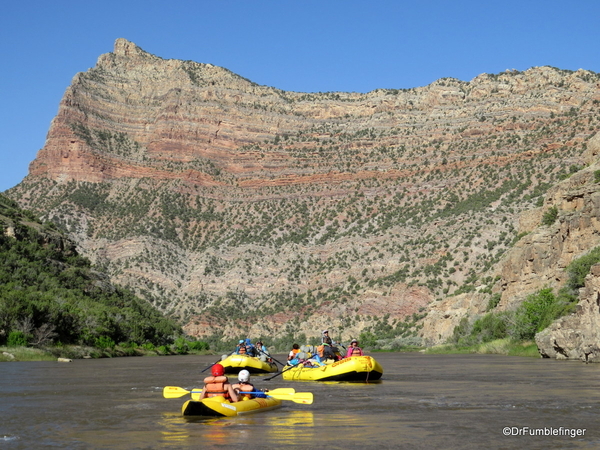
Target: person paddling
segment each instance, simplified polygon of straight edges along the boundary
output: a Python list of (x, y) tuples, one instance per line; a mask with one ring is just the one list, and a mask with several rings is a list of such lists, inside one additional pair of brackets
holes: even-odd
[(273, 360), (267, 348), (263, 343), (262, 341), (257, 341), (255, 345), (255, 348), (258, 354), (256, 355), (260, 357), (261, 361), (262, 360), (266, 362), (272, 362)]
[(220, 364), (217, 363), (212, 366), (211, 370), (212, 376), (204, 378), (205, 385), (200, 395), (200, 400), (213, 397), (221, 396), (233, 402), (238, 402), (238, 397), (228, 379), (224, 374), (224, 367)]
[(358, 341), (354, 338), (351, 342), (346, 354), (346, 358), (348, 358), (354, 356), (364, 356), (363, 352), (359, 345)]
[(245, 399), (251, 399), (256, 396), (253, 394), (245, 394), (244, 392), (256, 392), (254, 385), (249, 382), (250, 374), (248, 370), (241, 370), (238, 375), (238, 383), (233, 384), (232, 386), (235, 391), (238, 395), (238, 401), (241, 401)]

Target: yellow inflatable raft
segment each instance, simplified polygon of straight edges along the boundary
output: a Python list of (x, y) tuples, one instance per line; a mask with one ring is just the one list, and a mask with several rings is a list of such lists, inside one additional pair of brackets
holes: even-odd
[(317, 367), (305, 367), (302, 363), (295, 366), (286, 366), (282, 371), (282, 377), (286, 380), (313, 381), (343, 381), (366, 382), (379, 380), (383, 374), (383, 370), (381, 366), (375, 359), (370, 356), (354, 356), (356, 357), (345, 358), (339, 361)]
[(201, 416), (224, 417), (230, 417), (266, 411), (277, 408), (281, 406), (281, 400), (270, 397), (264, 398), (257, 398), (235, 402), (231, 402), (223, 397), (212, 397), (197, 401), (193, 400), (186, 401), (182, 407), (182, 414), (185, 416)]
[(264, 361), (257, 357), (253, 357), (245, 355), (239, 355), (235, 354), (229, 356), (220, 362), (220, 363), (224, 368), (225, 373), (229, 374), (234, 373), (238, 373), (242, 370), (247, 370), (251, 373), (270, 373), (277, 372), (277, 368), (276, 363)]

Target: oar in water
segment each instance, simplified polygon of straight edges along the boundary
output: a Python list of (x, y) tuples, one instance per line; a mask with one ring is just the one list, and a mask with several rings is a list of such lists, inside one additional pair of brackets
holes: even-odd
[[(163, 390), (163, 394), (164, 398), (178, 398), (183, 396), (187, 394), (200, 394), (202, 390), (194, 390), (190, 391), (180, 387), (172, 386), (166, 386)], [(295, 393), (295, 388), (279, 388), (272, 391), (269, 391), (268, 394), (275, 393), (275, 395), (290, 395)]]

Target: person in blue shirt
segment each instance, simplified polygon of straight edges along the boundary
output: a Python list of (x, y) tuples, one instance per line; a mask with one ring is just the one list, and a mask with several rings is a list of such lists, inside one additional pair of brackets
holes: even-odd
[(257, 356), (256, 353), (257, 353), (254, 346), (249, 338), (246, 338), (245, 342), (246, 352), (249, 356)]

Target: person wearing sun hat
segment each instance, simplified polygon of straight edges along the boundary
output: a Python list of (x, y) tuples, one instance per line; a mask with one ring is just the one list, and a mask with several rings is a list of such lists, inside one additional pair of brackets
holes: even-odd
[(322, 331), (323, 354), (326, 359), (330, 359), (337, 360), (335, 353), (336, 349), (334, 347), (334, 343), (329, 335), (329, 331), (326, 329)]
[(359, 347), (359, 343), (356, 339), (352, 339), (350, 345), (347, 350), (346, 357), (347, 358), (354, 356), (364, 356), (362, 349)]
[(255, 349), (257, 353), (257, 355), (262, 361), (267, 362), (272, 362), (272, 358), (267, 348), (261, 340), (258, 340), (255, 345)]

